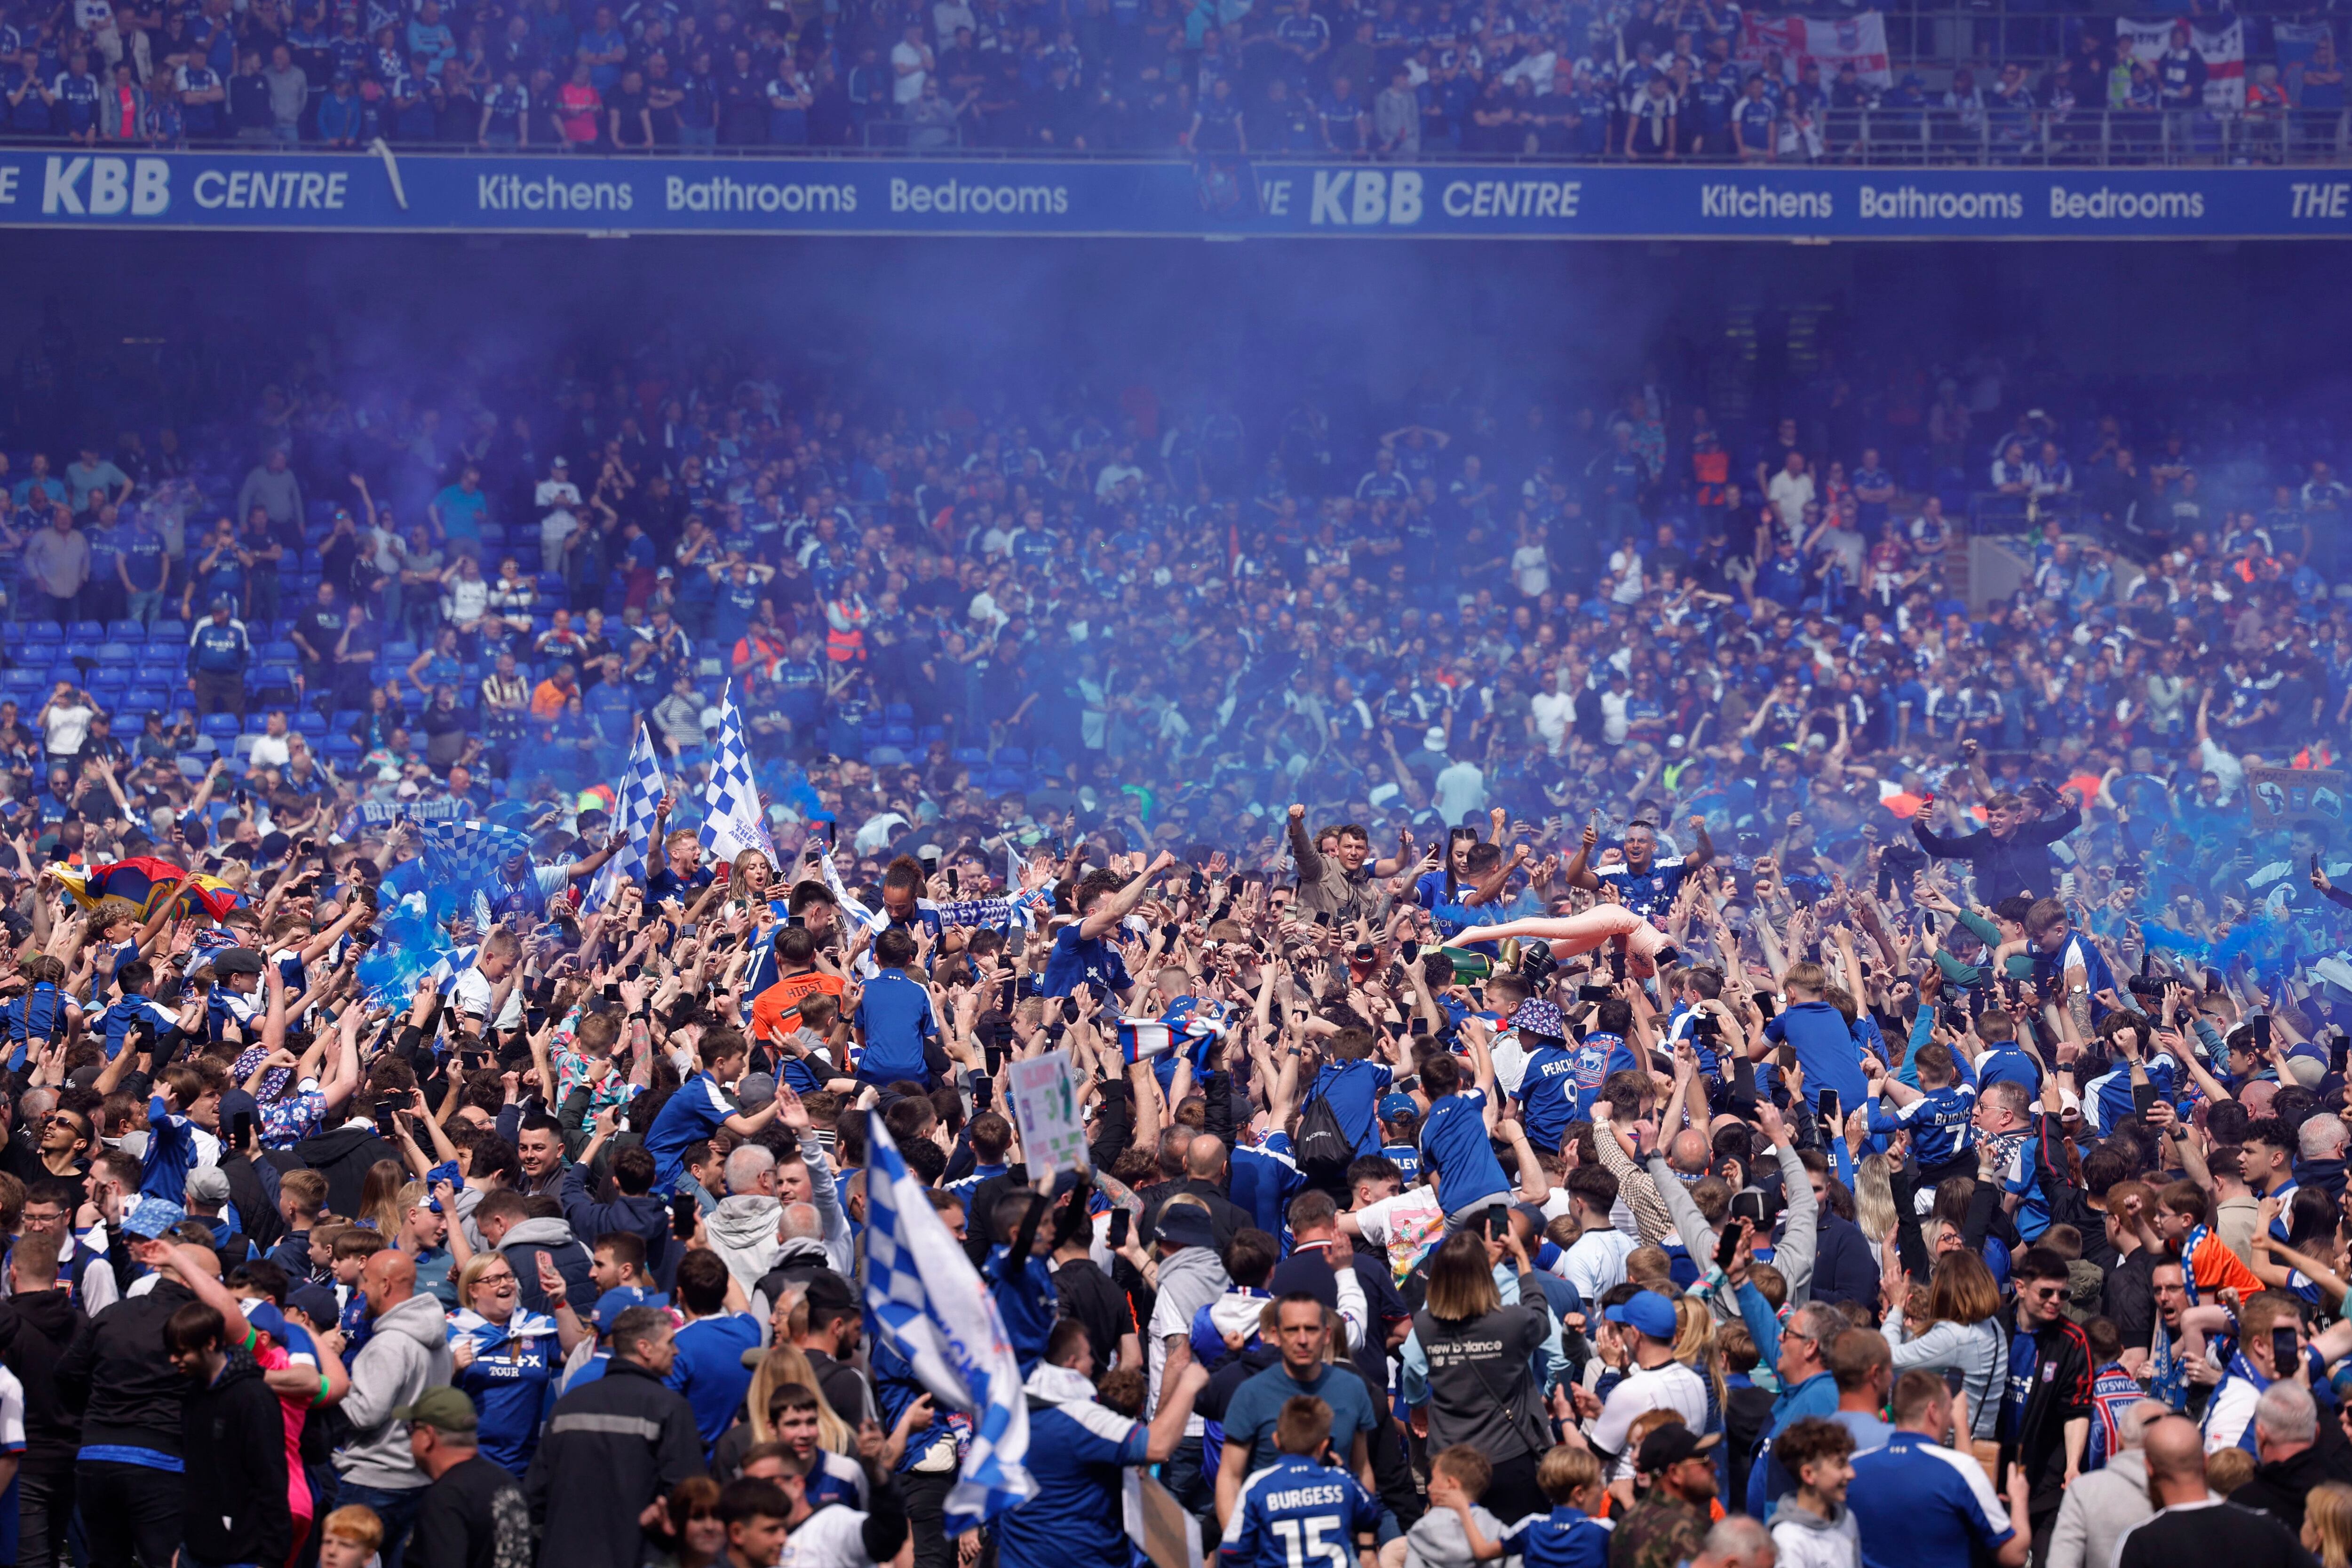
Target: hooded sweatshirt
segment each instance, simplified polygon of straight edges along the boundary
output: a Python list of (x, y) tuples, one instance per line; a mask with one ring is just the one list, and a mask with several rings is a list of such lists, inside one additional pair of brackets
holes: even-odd
[(1778, 1568), (1861, 1568), (1858, 1526), (1852, 1510), (1839, 1504), (1827, 1520), (1798, 1506), (1793, 1491), (1781, 1499), (1771, 1518), (1769, 1531), (1778, 1554)]
[(71, 1471), (80, 1445), (81, 1421), (66, 1406), (57, 1389), (58, 1361), (78, 1335), (84, 1319), (63, 1288), (15, 1295), (0, 1300), (0, 1363), (15, 1373), (23, 1386), (26, 1446), (21, 1462), (26, 1472), (37, 1475), (60, 1475)]
[(320, 1173), (327, 1182), (326, 1208), (336, 1215), (358, 1214), (367, 1170), (380, 1160), (398, 1160), (397, 1151), (378, 1134), (371, 1121), (349, 1121), (344, 1126), (297, 1142), (293, 1152), (300, 1164)]
[(450, 1316), (446, 1331), (452, 1351), (461, 1340), (472, 1342), (473, 1363), (452, 1375), (454, 1384), (472, 1399), (479, 1414), (478, 1440), (481, 1454), (520, 1479), (527, 1471), (543, 1424), (555, 1401), (555, 1364), (560, 1353), (553, 1319), (517, 1308), (504, 1325), (494, 1322), (467, 1308)]
[(353, 1435), (333, 1456), (339, 1474), (352, 1483), (390, 1490), (422, 1488), (428, 1480), (416, 1467), (409, 1447), (408, 1424), (391, 1417), (393, 1409), (414, 1403), (427, 1388), (447, 1384), (453, 1380), (447, 1321), (436, 1299), (420, 1292), (375, 1317), (371, 1336), (352, 1365), (352, 1388), (340, 1406), (353, 1426)]
[(718, 1253), (748, 1297), (773, 1263), (782, 1247), (778, 1238), (781, 1202), (772, 1194), (733, 1194), (722, 1200), (705, 1221), (706, 1237), (712, 1250)]
[[(1407, 1568), (1475, 1568), (1476, 1561), (1473, 1556), (1459, 1517), (1449, 1508), (1433, 1508), (1414, 1523), (1407, 1533)], [(1469, 1514), (1482, 1535), (1492, 1542), (1504, 1534), (1505, 1525), (1483, 1507), (1473, 1507)]]
[(519, 1307), (544, 1316), (554, 1310), (538, 1282), (538, 1257), (550, 1256), (567, 1288), (570, 1300), (575, 1302), (593, 1301), (595, 1294), (592, 1277), (593, 1257), (572, 1234), (568, 1223), (559, 1218), (532, 1218), (513, 1223), (501, 1237), (497, 1249), (506, 1257), (517, 1278)]
[(184, 1528), (187, 1557), (208, 1563), (276, 1563), (286, 1560), (294, 1543), (281, 1404), (249, 1352), (241, 1350), (230, 1355), (217, 1379), (188, 1392), (184, 1411), (186, 1458)]
[[(1150, 1408), (1157, 1408), (1160, 1383), (1165, 1357), (1165, 1341), (1171, 1336), (1190, 1336), (1196, 1313), (1232, 1289), (1232, 1281), (1216, 1253), (1205, 1247), (1184, 1247), (1169, 1253), (1160, 1260), (1158, 1293), (1149, 1325), (1150, 1341), (1147, 1356), (1150, 1380)], [(1187, 1416), (1186, 1437), (1200, 1437), (1203, 1431), (1202, 1418), (1196, 1413)]]

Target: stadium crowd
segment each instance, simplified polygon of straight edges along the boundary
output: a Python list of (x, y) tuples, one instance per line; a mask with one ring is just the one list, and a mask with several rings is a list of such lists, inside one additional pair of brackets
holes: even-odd
[(416, 0), (416, 5), (140, 5), (137, 0), (80, 0), (71, 7), (12, 6), (0, 13), (0, 134), (99, 145), (426, 146), (606, 151), (850, 147), (1138, 152), (1409, 159), (1454, 154), (1755, 162), (2118, 156), (2266, 156), (2342, 148), (2345, 80), (2331, 22), (2273, 48), (2267, 18), (2252, 18), (2242, 107), (2207, 113), (2208, 66), (2184, 17), (2161, 52), (2136, 52), (2103, 17), (1990, 19), (1956, 68), (1864, 69), (1743, 44), (1736, 0), (1507, 5), (1469, 1), (1097, 0), (1047, 6), (968, 0), (793, 9), (659, 0)]
[[(1840, 384), (1737, 428), (1651, 379), (1597, 406), (1488, 410), (1429, 391), (1384, 429), (1303, 400), (1273, 429), (1129, 389), (872, 416), (761, 363), (668, 363), (656, 347), (608, 377), (399, 416), (320, 377), (188, 447), (172, 435), (8, 458), (0, 538), (16, 568), (0, 739), (11, 776), (0, 1370), (0, 1562), (402, 1567), (1051, 1565), (1259, 1568), (1633, 1565), (2328, 1563), (2352, 1561), (2345, 1037), (2352, 1005), (2337, 742), (2352, 711), (2352, 595), (2339, 597), (2345, 489), (2326, 463), (2093, 405), (2053, 414), (1958, 376), (1853, 408)], [(987, 1300), (1025, 1383), (1026, 1448), (971, 1412), (898, 1282), (921, 1236)], [(1031, 1161), (1007, 1110), (1016, 1065), (1057, 1051), (1070, 1063), (1088, 1158)], [(700, 796), (740, 731), (772, 843), (708, 858)], [(981, 1447), (1028, 1474), (975, 1524), (959, 1477)], [(645, 818), (620, 782), (640, 735), (671, 785)]]

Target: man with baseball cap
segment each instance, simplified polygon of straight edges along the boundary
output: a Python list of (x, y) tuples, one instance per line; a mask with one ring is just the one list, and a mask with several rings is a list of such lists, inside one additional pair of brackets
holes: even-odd
[(473, 1568), (530, 1561), (532, 1547), (530, 1510), (520, 1487), (509, 1472), (480, 1455), (478, 1443), (478, 1415), (471, 1399), (452, 1386), (428, 1388), (414, 1403), (394, 1408), (393, 1418), (409, 1423), (409, 1445), (417, 1467), (430, 1480), (420, 1501), (406, 1552), (418, 1563)]
[(257, 1001), (265, 961), (262, 954), (252, 948), (240, 946), (223, 949), (211, 960), (215, 980), (207, 999), (206, 1027), (208, 1040), (218, 1042), (228, 1026), (235, 1025), (246, 1044), (255, 1043), (263, 1012)]
[(1694, 1433), (1706, 1426), (1707, 1392), (1697, 1373), (1675, 1359), (1671, 1350), (1678, 1330), (1675, 1304), (1663, 1294), (1622, 1285), (1602, 1297), (1604, 1323), (1596, 1346), (1604, 1362), (1626, 1374), (1610, 1394), (1591, 1434), (1594, 1447), (1614, 1458), (1612, 1479), (1632, 1477), (1635, 1468), (1629, 1436), (1637, 1418), (1653, 1409), (1675, 1410)]
[(1613, 1568), (1672, 1568), (1698, 1555), (1706, 1536), (1717, 1482), (1713, 1452), (1719, 1441), (1719, 1434), (1700, 1435), (1693, 1426), (1673, 1420), (1653, 1429), (1640, 1445), (1635, 1469), (1647, 1489), (1614, 1530), (1609, 1553)]

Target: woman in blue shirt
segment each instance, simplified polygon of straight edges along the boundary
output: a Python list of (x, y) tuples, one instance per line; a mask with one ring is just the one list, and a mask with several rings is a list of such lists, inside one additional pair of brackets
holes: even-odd
[(506, 1257), (494, 1252), (476, 1255), (460, 1272), (457, 1295), (463, 1304), (448, 1321), (454, 1385), (472, 1398), (479, 1414), (480, 1453), (519, 1478), (527, 1471), (555, 1396), (556, 1375), (564, 1358), (588, 1333), (565, 1299), (562, 1278), (551, 1268), (542, 1269), (539, 1283), (555, 1310), (552, 1319), (520, 1309), (518, 1280)]

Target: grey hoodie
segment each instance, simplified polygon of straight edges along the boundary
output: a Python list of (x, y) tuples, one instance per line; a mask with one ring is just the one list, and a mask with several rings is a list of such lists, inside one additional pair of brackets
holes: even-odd
[(526, 1310), (551, 1316), (556, 1306), (539, 1287), (539, 1260), (543, 1255), (563, 1277), (564, 1289), (574, 1302), (596, 1300), (596, 1284), (589, 1273), (597, 1260), (572, 1232), (571, 1221), (559, 1219), (521, 1219), (506, 1227), (506, 1234), (499, 1237), (499, 1247), (515, 1274), (515, 1299)]
[(436, 1298), (420, 1291), (374, 1319), (372, 1336), (359, 1352), (351, 1369), (351, 1387), (340, 1407), (355, 1429), (352, 1436), (332, 1456), (338, 1473), (348, 1482), (385, 1489), (411, 1489), (428, 1484), (410, 1452), (407, 1423), (392, 1419), (392, 1410), (413, 1403), (428, 1388), (450, 1384), (453, 1373), (446, 1316)]
[(1858, 1524), (1851, 1510), (1840, 1505), (1827, 1520), (1796, 1505), (1794, 1492), (1783, 1495), (1772, 1516), (1769, 1530), (1777, 1555), (1778, 1568), (1861, 1568)]
[(782, 1246), (778, 1237), (781, 1201), (772, 1195), (748, 1194), (725, 1197), (705, 1220), (705, 1233), (711, 1249), (719, 1254), (748, 1297), (771, 1267)]
[(2147, 1494), (2147, 1478), (2144, 1452), (2128, 1449), (2111, 1456), (2102, 1468), (2081, 1476), (2067, 1488), (2053, 1526), (2047, 1556), (2047, 1568), (2105, 1568), (2114, 1562), (2121, 1536), (2155, 1512)]
[[(1475, 1568), (1474, 1560), (1459, 1517), (1449, 1508), (1433, 1508), (1412, 1525), (1407, 1534), (1407, 1568)], [(1484, 1507), (1475, 1507), (1469, 1511), (1481, 1534), (1490, 1541), (1499, 1539), (1507, 1527)]]

